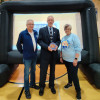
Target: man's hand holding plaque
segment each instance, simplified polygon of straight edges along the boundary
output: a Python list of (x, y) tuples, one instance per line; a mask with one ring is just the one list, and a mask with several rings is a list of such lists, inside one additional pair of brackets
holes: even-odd
[[(53, 43), (50, 43), (49, 47), (50, 51), (49, 49), (50, 52), (52, 50), (52, 51), (56, 51), (58, 48), (58, 47), (55, 43), (51, 42)], [(51, 49), (50, 49), (50, 48), (51, 48)]]

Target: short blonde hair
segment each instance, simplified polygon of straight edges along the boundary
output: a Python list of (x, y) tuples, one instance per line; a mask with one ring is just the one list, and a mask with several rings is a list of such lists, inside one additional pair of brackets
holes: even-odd
[(69, 27), (70, 29), (71, 30), (72, 30), (72, 26), (69, 24), (65, 24), (64, 26), (64, 30)]

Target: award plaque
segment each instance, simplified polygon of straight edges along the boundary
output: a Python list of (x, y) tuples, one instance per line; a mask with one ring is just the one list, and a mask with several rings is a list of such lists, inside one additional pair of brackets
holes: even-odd
[(50, 43), (50, 48), (53, 50), (55, 50), (57, 46), (55, 43)]

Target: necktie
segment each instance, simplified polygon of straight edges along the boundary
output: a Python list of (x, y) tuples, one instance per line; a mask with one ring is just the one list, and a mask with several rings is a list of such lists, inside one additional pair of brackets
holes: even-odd
[(51, 43), (53, 40), (53, 36), (52, 31), (50, 26), (50, 39)]

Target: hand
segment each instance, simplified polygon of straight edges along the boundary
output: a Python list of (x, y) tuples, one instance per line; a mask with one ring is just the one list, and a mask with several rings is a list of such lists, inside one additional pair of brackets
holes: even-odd
[(54, 51), (55, 51), (59, 48), (58, 47), (57, 45)]
[(60, 61), (62, 64), (63, 62), (63, 60), (61, 56)]
[(78, 60), (74, 59), (73, 63), (73, 67), (74, 65), (76, 68)]
[(48, 50), (52, 52), (52, 50), (48, 45)]

